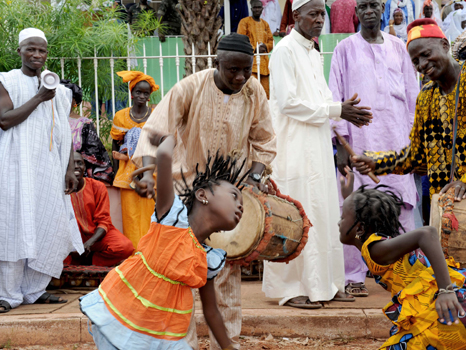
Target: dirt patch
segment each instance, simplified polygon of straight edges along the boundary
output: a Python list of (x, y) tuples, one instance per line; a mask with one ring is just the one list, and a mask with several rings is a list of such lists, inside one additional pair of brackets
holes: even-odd
[[(324, 340), (304, 338), (287, 338), (279, 337), (275, 338), (270, 335), (259, 337), (241, 337), (241, 350), (280, 350), (284, 349), (303, 350), (316, 350), (320, 349), (327, 350), (374, 350), (379, 349), (383, 341), (371, 339), (350, 339)], [(22, 350), (98, 350), (93, 343), (83, 344), (39, 346), (22, 347), (6, 346), (1, 349)], [(210, 350), (210, 342), (208, 338), (200, 338), (200, 350)]]
[[(290, 338), (278, 337), (276, 338), (269, 334), (268, 336), (256, 337), (241, 337), (241, 350), (279, 350), (283, 349), (304, 350), (315, 350), (319, 349), (332, 350), (377, 350), (383, 343), (383, 341), (368, 339), (350, 339), (324, 340), (304, 338)], [(209, 350), (209, 339), (200, 339), (200, 350)]]

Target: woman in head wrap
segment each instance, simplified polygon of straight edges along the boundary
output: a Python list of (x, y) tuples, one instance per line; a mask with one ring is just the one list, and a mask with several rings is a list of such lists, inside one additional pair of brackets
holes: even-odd
[(385, 32), (395, 36), (402, 40), (405, 44), (407, 40), (407, 27), (406, 20), (404, 14), (400, 8), (396, 8), (392, 14), (389, 22), (389, 26), (385, 27), (384, 30)]
[(122, 213), (123, 229), (124, 235), (130, 239), (136, 249), (139, 239), (148, 232), (151, 220), (151, 216), (154, 211), (154, 200), (140, 197), (130, 186), (132, 181), (131, 174), (136, 168), (131, 159), (136, 147), (139, 137), (142, 128), (152, 112), (151, 108), (147, 106), (151, 94), (159, 89), (153, 78), (139, 71), (124, 71), (116, 73), (123, 78), (123, 82), (129, 82), (129, 87), (131, 92), (132, 106), (119, 111), (115, 114), (111, 131), (111, 135), (113, 139), (113, 148), (114, 168), (116, 173), (113, 185), (120, 188)]
[(450, 42), (454, 42), (459, 35), (464, 31), (464, 25), (462, 24), (466, 24), (466, 14), (465, 10), (458, 10), (452, 13), (452, 19), (451, 23), (449, 27), (445, 32), (445, 34), (447, 38)]
[(422, 6), (419, 18), (430, 18), (434, 19), (437, 23), (439, 25), (443, 24), (442, 23), (440, 12), (438, 5), (436, 1), (429, 0), (425, 0)]
[(69, 122), (72, 133), (73, 150), (80, 152), (85, 161), (86, 169), (85, 176), (91, 178), (98, 180), (111, 185), (113, 181), (114, 174), (111, 161), (109, 156), (97, 133), (96, 129), (92, 121), (75, 113), (74, 108), (78, 107), (82, 100), (82, 89), (77, 85), (72, 83), (68, 80), (61, 80), (60, 83), (71, 90), (73, 98), (72, 103), (72, 107), (69, 118)]
[(466, 59), (466, 31), (463, 31), (463, 33), (459, 35), (456, 39), (456, 40), (452, 46), (452, 54), (453, 58), (458, 61), (465, 61)]

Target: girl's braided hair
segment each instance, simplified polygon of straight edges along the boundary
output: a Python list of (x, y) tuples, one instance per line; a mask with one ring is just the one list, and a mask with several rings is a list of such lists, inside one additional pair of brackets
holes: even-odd
[[(399, 235), (401, 231), (406, 232), (399, 220), (402, 205), (404, 208), (404, 203), (401, 196), (397, 196), (392, 190), (380, 190), (383, 188), (390, 188), (384, 185), (379, 185), (372, 189), (368, 189), (366, 185), (362, 185), (358, 190), (354, 192), (354, 203), (357, 222), (363, 223), (365, 228), (365, 233), (377, 233), (386, 235), (391, 237), (395, 237)], [(365, 234), (361, 239), (364, 239)]]
[(234, 185), (239, 186), (247, 175), (248, 171), (241, 179), (237, 180), (245, 164), (246, 158), (238, 168), (237, 164), (237, 160), (228, 156), (225, 158), (217, 152), (215, 157), (212, 163), (212, 156), (208, 155), (206, 167), (204, 172), (199, 172), (199, 164), (196, 165), (196, 176), (191, 186), (188, 185), (186, 180), (182, 171), (181, 170), (182, 183), (177, 183), (176, 186), (180, 197), (187, 208), (189, 214), (194, 206), (195, 200), (196, 190), (208, 188), (213, 193), (213, 185), (219, 185), (219, 181), (226, 181)]

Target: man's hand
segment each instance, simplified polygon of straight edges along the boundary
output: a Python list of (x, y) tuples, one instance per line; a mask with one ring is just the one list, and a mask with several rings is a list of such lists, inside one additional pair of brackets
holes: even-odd
[(136, 193), (141, 197), (150, 199), (155, 197), (155, 189), (154, 191), (155, 182), (152, 173), (152, 171), (146, 171), (144, 174), (143, 178), (139, 181), (136, 179), (134, 179)]
[(254, 181), (252, 178), (248, 177), (246, 181), (245, 182), (250, 185), (254, 187), (256, 187), (262, 192), (267, 194), (268, 192), (268, 186), (259, 182)]
[(372, 113), (368, 111), (372, 108), (368, 107), (356, 107), (356, 105), (360, 103), (360, 99), (357, 99), (358, 94), (354, 94), (354, 96), (348, 100), (342, 103), (342, 107), (341, 118), (346, 120), (356, 126), (361, 127), (369, 124), (372, 120)]
[(56, 89), (51, 89), (53, 90), (48, 89), (43, 86), (42, 86), (36, 96), (41, 102), (43, 102), (48, 101), (54, 98), (56, 93)]
[(78, 186), (78, 181), (75, 175), (74, 174), (74, 169), (70, 169), (72, 170), (67, 170), (65, 177), (65, 194), (69, 195), (70, 194), (76, 191)]
[(451, 187), (455, 187), (455, 195), (454, 193), (455, 198), (454, 201), (457, 202), (461, 201), (461, 200), (466, 198), (466, 184), (461, 181), (455, 181), (451, 183), (450, 183), (443, 187), (439, 194), (441, 195), (447, 192)]
[(88, 256), (91, 252), (91, 248), (95, 243), (95, 241), (91, 238), (88, 240), (83, 244), (85, 252), (84, 253), (85, 256)]
[(286, 36), (286, 32), (279, 32), (279, 36), (283, 38), (284, 37)]
[(280, 35), (279, 31), (275, 31), (273, 34), (274, 37), (275, 35), (275, 37)]
[(267, 48), (265, 44), (261, 44), (260, 46), (259, 44), (259, 53), (266, 53), (268, 52)]
[(374, 160), (369, 157), (362, 155), (357, 155), (359, 156), (355, 156), (351, 157), (352, 165), (359, 173), (363, 175), (366, 175), (370, 172), (375, 170), (375, 164)]

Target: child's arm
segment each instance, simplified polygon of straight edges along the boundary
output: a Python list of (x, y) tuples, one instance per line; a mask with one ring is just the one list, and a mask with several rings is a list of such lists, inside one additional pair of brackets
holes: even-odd
[(217, 341), (222, 349), (229, 349), (231, 344), (231, 340), (229, 338), (221, 315), (218, 309), (216, 299), (214, 283), (214, 280), (208, 280), (205, 286), (199, 289), (201, 299), (203, 307), (204, 316), (208, 325), (215, 337)]
[[(422, 250), (430, 262), (434, 271), (437, 284), (439, 289), (444, 289), (451, 284), (448, 268), (443, 254), (437, 231), (434, 227), (425, 226), (414, 230), (389, 240), (378, 242), (371, 245), (369, 250), (372, 260), (378, 264), (383, 265), (392, 264), (405, 255), (418, 248)], [(451, 322), (457, 322), (458, 318), (458, 311), (463, 316), (465, 313), (458, 301), (455, 293), (439, 295), (436, 303), (436, 307), (441, 323), (449, 314), (450, 309), (453, 317)], [(447, 324), (452, 324), (448, 320)]]
[(157, 190), (156, 211), (159, 220), (165, 213), (169, 211), (173, 204), (175, 193), (174, 195), (174, 190), (172, 172), (172, 158), (175, 145), (175, 138), (171, 135), (162, 136), (158, 135), (153, 135), (154, 138), (158, 138), (158, 146), (156, 158), (157, 160)]
[(353, 192), (354, 182), (354, 174), (350, 167), (349, 166), (345, 166), (344, 171), (345, 169), (346, 175), (345, 177), (341, 175), (340, 176), (340, 180), (342, 197), (345, 199)]

